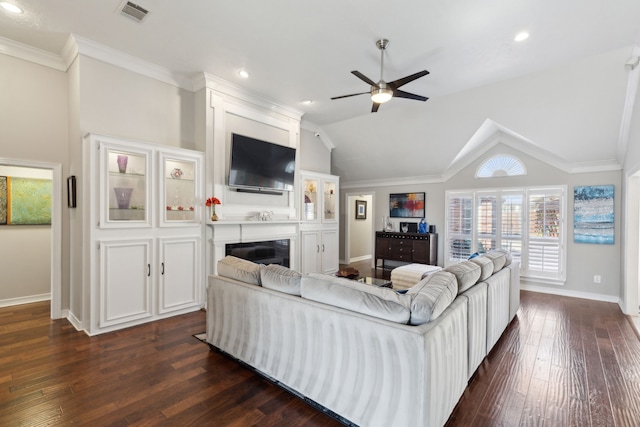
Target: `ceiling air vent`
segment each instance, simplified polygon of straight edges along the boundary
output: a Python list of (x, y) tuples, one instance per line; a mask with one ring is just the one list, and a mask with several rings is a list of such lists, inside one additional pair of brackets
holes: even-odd
[(140, 22), (145, 18), (149, 12), (148, 10), (132, 2), (127, 1), (124, 2), (120, 12), (123, 15), (132, 18), (138, 22)]

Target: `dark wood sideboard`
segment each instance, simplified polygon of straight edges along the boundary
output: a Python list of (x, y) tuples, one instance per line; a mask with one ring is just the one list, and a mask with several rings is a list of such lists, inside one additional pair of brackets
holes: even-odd
[(378, 268), (378, 260), (382, 259), (382, 268), (384, 268), (384, 260), (390, 260), (411, 263), (416, 263), (432, 265), (437, 265), (438, 234), (432, 233), (425, 234), (413, 233), (386, 232), (381, 231), (376, 232), (375, 249), (375, 267)]

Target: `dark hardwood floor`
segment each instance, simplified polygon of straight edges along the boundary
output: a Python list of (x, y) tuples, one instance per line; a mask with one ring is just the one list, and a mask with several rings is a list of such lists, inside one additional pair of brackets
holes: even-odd
[[(0, 426), (90, 426), (169, 425), (262, 426), (335, 426), (339, 423), (221, 354), (214, 352), (191, 336), (205, 329), (205, 312), (197, 312), (95, 337), (78, 332), (65, 320), (50, 321), (48, 302), (0, 308)], [(640, 426), (640, 342), (627, 320), (615, 304), (527, 292), (522, 292), (521, 310), (473, 378), (446, 426)], [(355, 265), (363, 274), (372, 275), (365, 263)]]

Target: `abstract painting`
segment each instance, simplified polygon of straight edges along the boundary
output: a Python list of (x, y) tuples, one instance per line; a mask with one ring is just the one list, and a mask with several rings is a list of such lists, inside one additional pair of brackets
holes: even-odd
[(390, 194), (389, 201), (390, 217), (401, 218), (423, 218), (425, 215), (425, 192), (419, 193), (400, 193)]
[(614, 185), (605, 185), (603, 186), (578, 186), (574, 188), (574, 243), (580, 243), (605, 244), (614, 244)]
[(30, 225), (51, 224), (51, 215), (52, 181), (45, 179), (10, 177), (0, 177), (0, 224), (21, 225)]

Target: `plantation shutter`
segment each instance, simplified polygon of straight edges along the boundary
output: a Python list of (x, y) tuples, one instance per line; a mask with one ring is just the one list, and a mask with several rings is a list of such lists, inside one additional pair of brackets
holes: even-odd
[(447, 224), (445, 242), (446, 240), (447, 265), (453, 263), (468, 259), (475, 250), (472, 251), (473, 223), (473, 199), (471, 193), (448, 193), (447, 202)]
[(561, 279), (564, 275), (561, 266), (562, 234), (565, 230), (562, 230), (562, 193), (556, 190), (543, 191), (531, 191), (528, 196), (528, 229), (527, 262), (523, 268), (528, 276), (555, 279)]
[(477, 234), (475, 251), (479, 253), (484, 253), (496, 249), (498, 213), (496, 207), (496, 197), (495, 192), (490, 194), (478, 194), (476, 198), (476, 228)]
[(521, 261), (523, 232), (524, 202), (524, 194), (521, 192), (504, 192), (501, 198), (501, 219), (500, 223), (501, 243), (500, 247), (509, 251), (514, 259)]

